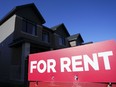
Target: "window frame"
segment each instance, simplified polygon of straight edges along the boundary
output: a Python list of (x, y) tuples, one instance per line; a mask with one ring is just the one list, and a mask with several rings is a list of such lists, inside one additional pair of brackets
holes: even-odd
[[(23, 21), (22, 26), (22, 32), (23, 32), (30, 35), (35, 36), (37, 36), (37, 25), (34, 23), (26, 19), (21, 20)], [(29, 27), (30, 25), (31, 27), (32, 28)], [(32, 30), (31, 31), (31, 29), (32, 29)]]
[(59, 45), (64, 45), (62, 46), (66, 45), (66, 42), (65, 37), (61, 36), (60, 37), (59, 35), (58, 40)]
[(42, 41), (48, 43), (50, 42), (50, 36), (48, 31), (44, 31), (43, 29), (42, 34)]

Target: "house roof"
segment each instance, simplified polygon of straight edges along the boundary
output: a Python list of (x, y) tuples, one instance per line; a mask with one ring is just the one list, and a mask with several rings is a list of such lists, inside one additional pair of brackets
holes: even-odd
[(72, 35), (66, 39), (70, 40), (68, 41), (78, 40), (76, 39), (81, 38), (83, 43), (85, 41), (83, 40), (80, 33)]
[(29, 3), (31, 4), (28, 4), (17, 6), (10, 11), (5, 17), (0, 20), (0, 25), (3, 23), (13, 15), (19, 10), (24, 8), (27, 7), (32, 7), (38, 16), (42, 23), (43, 25), (45, 22), (45, 21), (38, 9), (36, 7), (34, 3)]
[(62, 26), (67, 35), (70, 36), (70, 35), (65, 26), (64, 23), (60, 23), (62, 24), (59, 24), (51, 28), (54, 32), (55, 31), (60, 27)]
[(43, 25), (42, 27), (47, 30), (53, 32), (55, 32), (50, 28), (48, 27)]

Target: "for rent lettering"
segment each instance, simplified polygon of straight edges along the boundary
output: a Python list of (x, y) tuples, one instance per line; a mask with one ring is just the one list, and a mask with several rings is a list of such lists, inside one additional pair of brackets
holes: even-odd
[[(52, 73), (61, 72), (78, 72), (85, 71), (89, 71), (90, 68), (89, 67), (90, 65), (93, 69), (93, 70), (97, 71), (100, 70), (99, 61), (98, 59), (101, 58), (103, 58), (104, 69), (106, 70), (110, 70), (111, 69), (110, 65), (110, 61), (109, 57), (112, 56), (113, 56), (113, 52), (111, 51), (108, 51), (104, 52), (94, 53), (93, 52), (92, 57), (91, 59), (87, 54), (83, 55), (77, 55), (70, 57), (72, 58), (66, 57), (59, 58), (60, 62), (59, 65), (60, 63), (59, 67), (60, 65), (60, 71), (57, 71), (56, 68), (57, 61), (54, 59), (47, 59), (47, 61), (43, 60), (36, 61), (35, 59), (35, 61), (31, 61), (30, 64), (30, 73), (31, 73), (35, 72), (33, 71), (36, 70), (40, 73), (48, 72), (46, 73), (54, 72)], [(44, 67), (39, 67), (42, 66)]]

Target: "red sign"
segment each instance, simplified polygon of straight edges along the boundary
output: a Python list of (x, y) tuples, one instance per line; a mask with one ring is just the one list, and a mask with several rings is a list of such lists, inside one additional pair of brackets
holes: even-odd
[(38, 53), (29, 55), (29, 63), (28, 76), (28, 80), (31, 81), (49, 81), (66, 82), (72, 82), (76, 81), (81, 82), (116, 82), (116, 76), (115, 78), (116, 71), (116, 67), (115, 69), (116, 63), (116, 42), (112, 40), (108, 41), (101, 42), (85, 45), (74, 47), (63, 49), (46, 52)]

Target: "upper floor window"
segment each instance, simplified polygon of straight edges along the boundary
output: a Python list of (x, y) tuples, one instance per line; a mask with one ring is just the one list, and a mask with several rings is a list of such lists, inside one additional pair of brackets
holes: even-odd
[(59, 39), (59, 45), (65, 45), (65, 38), (60, 36)]
[(42, 34), (42, 41), (47, 42), (49, 42), (49, 32), (43, 31)]
[(26, 20), (23, 20), (23, 24), (22, 31), (30, 34), (36, 36), (37, 34), (37, 26), (34, 24)]

